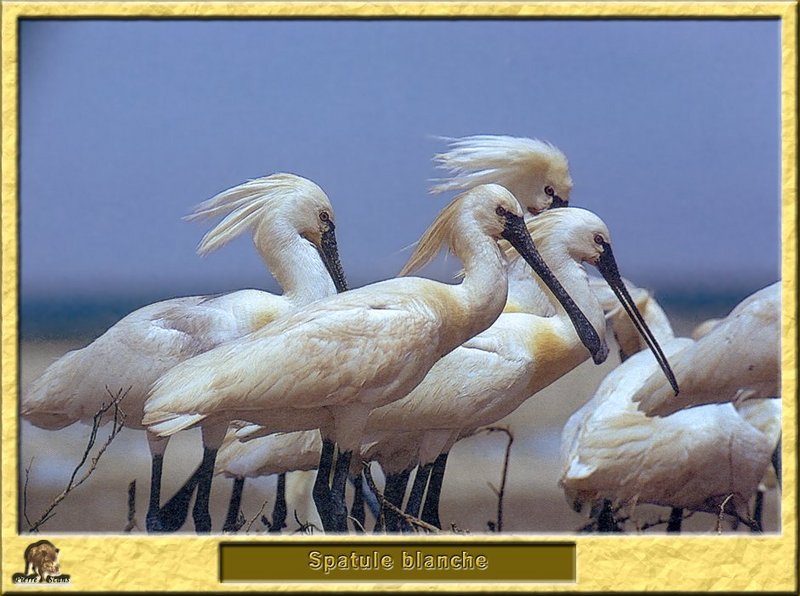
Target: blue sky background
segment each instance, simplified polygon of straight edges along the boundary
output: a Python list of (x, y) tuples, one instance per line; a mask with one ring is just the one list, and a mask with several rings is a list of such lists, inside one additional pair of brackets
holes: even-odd
[[(438, 176), (430, 157), (445, 147), (436, 135), (507, 134), (548, 139), (568, 155), (575, 184), (571, 203), (596, 211), (608, 224), (622, 273), (639, 284), (672, 294), (732, 288), (752, 291), (779, 278), (779, 130), (780, 21), (97, 21), (24, 21), (20, 28), (21, 154), (21, 287), (24, 317), (26, 304), (136, 296), (144, 300), (249, 287), (276, 289), (246, 237), (201, 260), (193, 251), (208, 225), (181, 221), (193, 206), (229, 186), (277, 171), (290, 171), (313, 179), (328, 193), (335, 207), (342, 262), (353, 286), (395, 275), (410, 253), (402, 249), (414, 242), (449, 198), (428, 196), (430, 180)], [(444, 280), (457, 266), (453, 259), (428, 271)]]

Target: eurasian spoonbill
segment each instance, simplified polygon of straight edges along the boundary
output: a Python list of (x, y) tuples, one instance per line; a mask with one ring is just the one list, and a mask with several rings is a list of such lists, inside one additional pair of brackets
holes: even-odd
[[(607, 357), (607, 346), (542, 261), (526, 229), (520, 206), (508, 190), (498, 185), (482, 185), (458, 196), (442, 211), (422, 237), (400, 276), (424, 266), (446, 246), (463, 262), (465, 274), (461, 284), (451, 285), (415, 277), (398, 277), (321, 300), (251, 334), (180, 363), (157, 381), (145, 406), (144, 424), (161, 437), (201, 424), (215, 454), (230, 420), (242, 420), (262, 425), (274, 432), (320, 428), (324, 439), (314, 494), (326, 531), (347, 531), (344, 491), (352, 452), (358, 449), (370, 410), (407, 395), (424, 377), (436, 361), (493, 323), (503, 308), (508, 290), (506, 260), (497, 243), (503, 237), (519, 251), (567, 310), (586, 347), (598, 363)], [(340, 448), (331, 486), (327, 485), (336, 443)], [(210, 487), (213, 460), (202, 481)], [(207, 489), (199, 494), (207, 511)]]
[[(152, 383), (176, 364), (232, 339), (240, 337), (299, 307), (347, 288), (339, 259), (334, 230), (334, 213), (327, 195), (313, 182), (292, 174), (280, 173), (252, 180), (224, 191), (198, 206), (188, 220), (227, 215), (224, 219), (203, 237), (197, 252), (204, 256), (245, 232), (251, 230), (256, 249), (284, 291), (282, 296), (251, 289), (213, 296), (198, 296), (170, 299), (143, 307), (126, 316), (86, 347), (68, 353), (54, 363), (22, 394), (21, 415), (35, 425), (47, 429), (59, 429), (80, 421), (89, 422), (109, 396), (106, 387), (129, 389), (120, 407), (126, 413), (125, 426), (144, 429), (142, 421), (144, 402)], [(162, 465), (167, 440), (147, 432), (152, 460), (151, 488), (147, 516), (147, 528), (151, 531), (172, 529), (168, 513), (161, 514), (159, 508)]]
[[(375, 410), (370, 414), (364, 440), (362, 458), (379, 461), (387, 476), (387, 485), (394, 498), (402, 499), (410, 469), (419, 464), (407, 512), (417, 516), (424, 487), (435, 461), (439, 462), (438, 474), (442, 476), (447, 454), (457, 440), (473, 434), (481, 427), (492, 424), (511, 413), (529, 398), (586, 360), (587, 356), (561, 306), (553, 300), (554, 315), (518, 311), (519, 305), (527, 303), (523, 294), (526, 287), (521, 278), (510, 288), (508, 304), (514, 306), (513, 311), (506, 310), (489, 329), (469, 340), (435, 365), (423, 382), (404, 398)], [(603, 308), (591, 289), (582, 263), (587, 262), (597, 267), (645, 342), (649, 345), (666, 378), (675, 383), (669, 365), (624, 285), (611, 249), (610, 233), (602, 220), (592, 212), (576, 208), (549, 210), (525, 222), (542, 257), (602, 338), (605, 331)], [(441, 476), (434, 487), (429, 487), (424, 520), (438, 525), (438, 492)], [(509, 249), (507, 257), (515, 258)]]
[[(650, 418), (638, 410), (631, 398), (656, 371), (648, 355), (636, 352), (643, 348), (635, 331), (624, 317), (611, 313), (610, 322), (621, 347), (623, 363), (607, 375), (591, 400), (570, 417), (562, 433), (561, 453), (562, 475), (559, 483), (576, 509), (585, 502), (625, 504), (647, 503), (672, 507), (669, 531), (678, 530), (682, 509), (717, 513), (724, 502), (730, 499), (730, 511), (748, 520), (747, 505), (769, 464), (780, 435), (780, 404), (778, 400), (754, 400), (739, 410), (731, 404), (707, 405), (678, 412), (662, 418)], [(635, 294), (654, 333), (661, 342), (670, 360), (674, 362), (696, 343), (691, 339), (675, 337), (665, 313), (651, 296), (638, 289)]]
[[(515, 284), (510, 284), (506, 308), (492, 326), (469, 340), (436, 363), (422, 382), (407, 396), (370, 412), (361, 447), (361, 459), (378, 461), (387, 476), (386, 498), (400, 507), (411, 468), (419, 464), (408, 512), (417, 516), (424, 485), (435, 459), (442, 463), (455, 441), (509, 414), (530, 397), (586, 360), (588, 356), (561, 305), (554, 299), (543, 316), (541, 305), (534, 305), (535, 313), (519, 312), (520, 305), (530, 305), (531, 285), (544, 294), (525, 264), (508, 248), (507, 256), (511, 261), (509, 276), (518, 278)], [(641, 317), (626, 290), (611, 291), (623, 285), (610, 246), (610, 236), (606, 226), (595, 214), (581, 208), (550, 210), (525, 222), (542, 257), (602, 338), (605, 331), (603, 309), (589, 283), (582, 262), (594, 263), (604, 274), (608, 290), (620, 309), (620, 300), (630, 317), (638, 322)], [(300, 451), (293, 456), (285, 450), (270, 452), (270, 442), (264, 442), (262, 448), (247, 446), (258, 441), (259, 429), (245, 426), (238, 430), (250, 469), (257, 468), (252, 462), (259, 461), (264, 465), (278, 457), (284, 466), (293, 460), (301, 464)], [(438, 506), (431, 504), (439, 498), (436, 484), (428, 487), (425, 521), (438, 524)], [(670, 371), (653, 341), (654, 354), (668, 376)], [(388, 529), (395, 530), (398, 519), (391, 512), (386, 512)], [(645, 343), (652, 341), (644, 324)]]

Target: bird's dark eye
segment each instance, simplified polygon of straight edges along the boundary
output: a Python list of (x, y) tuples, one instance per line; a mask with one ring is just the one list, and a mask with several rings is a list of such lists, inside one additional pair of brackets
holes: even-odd
[(594, 236), (594, 240), (596, 244), (600, 245), (604, 244), (604, 239), (602, 235), (601, 234), (597, 234)]
[(496, 209), (496, 213), (501, 216), (503, 216), (508, 212), (502, 206), (498, 206)]
[(324, 222), (328, 222), (330, 220), (330, 216), (328, 212), (324, 211), (321, 211), (319, 215), (320, 220)]
[(545, 194), (551, 197), (555, 196), (555, 192), (552, 186), (548, 185), (544, 187), (544, 190)]

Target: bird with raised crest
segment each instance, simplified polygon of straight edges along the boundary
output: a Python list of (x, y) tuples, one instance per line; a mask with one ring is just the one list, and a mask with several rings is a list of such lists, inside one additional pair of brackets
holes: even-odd
[[(111, 399), (106, 388), (125, 391), (120, 407), (125, 413), (124, 425), (134, 428), (144, 428), (142, 421), (145, 398), (153, 382), (175, 365), (225, 342), (242, 336), (303, 305), (345, 289), (346, 284), (339, 259), (334, 228), (334, 211), (326, 194), (310, 180), (291, 174), (281, 173), (255, 179), (226, 190), (198, 206), (188, 220), (203, 219), (225, 215), (224, 219), (204, 236), (198, 248), (198, 254), (206, 255), (246, 232), (251, 232), (257, 251), (284, 291), (283, 295), (250, 289), (218, 295), (175, 298), (145, 306), (126, 316), (86, 347), (68, 353), (55, 362), (22, 393), (21, 416), (35, 425), (47, 429), (59, 429), (79, 421), (90, 422), (103, 403)], [(160, 508), (160, 490), (163, 460), (167, 439), (147, 432), (152, 460), (151, 484), (146, 526), (149, 531), (169, 531), (177, 529), (185, 516), (172, 516), (171, 507)], [(187, 500), (192, 493), (182, 495)]]
[[(543, 262), (526, 230), (520, 205), (505, 187), (484, 184), (459, 195), (442, 211), (422, 237), (400, 276), (319, 301), (251, 334), (182, 363), (157, 380), (145, 407), (145, 425), (161, 437), (199, 425), (216, 438), (218, 448), (230, 420), (243, 420), (263, 425), (272, 432), (320, 428), (324, 441), (313, 495), (326, 531), (347, 532), (344, 491), (353, 452), (358, 450), (370, 411), (404, 396), (420, 383), (436, 361), (491, 325), (500, 313), (507, 299), (507, 262), (497, 242), (506, 238), (530, 265), (564, 307), (586, 348), (597, 362), (606, 359), (607, 346)], [(450, 249), (465, 265), (462, 283), (453, 285), (405, 275), (429, 263), (444, 246)], [(328, 482), (337, 444), (338, 449), (332, 483)]]

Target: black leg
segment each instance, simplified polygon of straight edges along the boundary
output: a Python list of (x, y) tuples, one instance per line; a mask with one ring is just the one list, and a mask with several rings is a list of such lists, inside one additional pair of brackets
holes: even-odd
[(354, 497), (350, 515), (357, 523), (354, 524), (356, 533), (364, 533), (366, 518), (364, 498), (364, 487), (362, 481), (361, 475), (351, 476), (350, 480), (354, 488)]
[(422, 513), (422, 520), (440, 529), (441, 529), (441, 523), (439, 513), (439, 507), (441, 491), (448, 457), (448, 453), (442, 453), (436, 459), (431, 470), (428, 486), (428, 491)]
[(276, 492), (276, 499), (272, 516), (272, 522), (269, 529), (269, 533), (280, 533), (281, 530), (286, 527), (287, 508), (286, 505), (286, 473), (280, 473), (278, 477)]
[(243, 488), (245, 480), (244, 477), (235, 477), (225, 522), (223, 526), (223, 532), (230, 533), (236, 533), (242, 526), (240, 519), (240, 511)]
[(781, 450), (782, 438), (779, 440), (775, 450), (772, 456), (772, 464), (774, 468), (778, 482), (778, 486), (782, 487), (781, 461), (782, 457), (781, 454)]
[(682, 524), (683, 514), (683, 508), (671, 508), (670, 516), (666, 531), (668, 533), (680, 533)]
[(362, 495), (365, 503), (376, 520), (379, 518), (381, 509), (380, 504), (376, 496), (369, 487), (363, 473), (360, 475), (360, 483)]
[(423, 498), (433, 466), (433, 463), (429, 463), (417, 468), (414, 481), (405, 510), (406, 513), (412, 516), (418, 517)]
[[(406, 470), (396, 474), (387, 474), (384, 492), (385, 499), (397, 507), (402, 509), (402, 503), (407, 486), (410, 474), (410, 470)], [(383, 514), (386, 528), (386, 532), (391, 533), (399, 532), (401, 528), (401, 518), (394, 510), (384, 507)]]
[(193, 517), (196, 533), (209, 533), (211, 530), (211, 518), (209, 510), (209, 502), (217, 449), (206, 448), (204, 450), (203, 459), (199, 469), (197, 495), (193, 510)]
[(752, 532), (759, 533), (763, 533), (763, 525), (762, 521), (763, 515), (764, 493), (760, 488), (756, 493), (753, 517), (753, 525), (750, 526)]
[(346, 485), (349, 474), (350, 463), (352, 455), (352, 451), (345, 451), (338, 454), (331, 490), (331, 498), (333, 506), (334, 526), (336, 532), (343, 533), (348, 533), (346, 497), (345, 499), (345, 493)]
[[(189, 504), (194, 491), (198, 484), (202, 467), (202, 463), (169, 501), (164, 506), (159, 508), (157, 515), (152, 518), (148, 515), (148, 530), (152, 532), (175, 532), (179, 530), (185, 522), (188, 515)], [(151, 489), (151, 498), (154, 498), (152, 488)]]
[(324, 529), (327, 531), (332, 531), (332, 511), (331, 492), (329, 484), (331, 471), (333, 466), (333, 460), (335, 448), (335, 443), (324, 438), (322, 446), (317, 474), (313, 489), (313, 498)]
[(622, 532), (622, 528), (619, 526), (614, 517), (610, 500), (604, 500), (601, 510), (599, 512), (597, 519), (597, 526), (598, 532), (609, 533), (618, 533)]
[(148, 532), (156, 532), (161, 531), (159, 513), (161, 481), (162, 476), (163, 458), (162, 454), (152, 455), (151, 462), (151, 473), (150, 492), (148, 508), (146, 516), (146, 528)]

